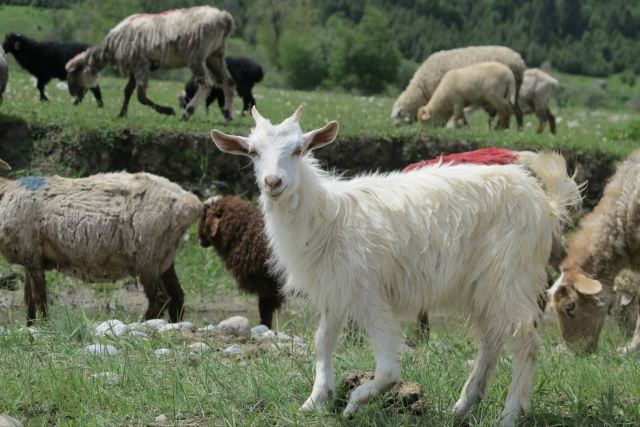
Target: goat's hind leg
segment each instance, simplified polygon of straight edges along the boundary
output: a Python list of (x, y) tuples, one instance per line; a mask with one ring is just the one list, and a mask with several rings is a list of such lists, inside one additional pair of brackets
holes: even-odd
[(368, 402), (377, 396), (389, 390), (400, 381), (400, 367), (397, 361), (403, 340), (401, 327), (390, 309), (383, 307), (379, 307), (374, 310), (368, 311), (373, 314), (364, 320), (363, 325), (371, 340), (375, 356), (376, 365), (374, 379), (367, 383), (359, 386), (352, 392), (347, 406), (343, 412), (343, 416), (348, 416), (356, 411), (360, 405)]
[(224, 59), (224, 53), (218, 53), (220, 54), (213, 55), (207, 59), (207, 66), (217, 83), (221, 85), (224, 94), (225, 104), (223, 111), (223, 114), (227, 122), (232, 121), (233, 109), (233, 102), (235, 95), (235, 83), (226, 66)]
[(634, 301), (636, 313), (636, 322), (634, 334), (628, 344), (621, 348), (617, 350), (623, 354), (630, 354), (635, 352), (640, 351), (640, 302)]
[(484, 397), (488, 385), (495, 371), (499, 359), (499, 355), (504, 341), (502, 337), (477, 328), (475, 332), (479, 338), (479, 349), (474, 362), (473, 369), (462, 390), (460, 397), (454, 406), (453, 411), (454, 415), (457, 419), (461, 419), (465, 417), (473, 405)]
[(309, 411), (321, 409), (323, 403), (333, 396), (335, 389), (335, 379), (332, 366), (332, 355), (338, 342), (338, 339), (343, 328), (345, 320), (344, 314), (332, 313), (326, 312), (322, 313), (319, 326), (315, 336), (316, 369), (314, 383), (310, 397), (303, 404), (300, 409), (303, 411)]
[(147, 97), (146, 92), (148, 84), (149, 69), (147, 69), (142, 71), (135, 74), (135, 78), (137, 85), (137, 97), (139, 102), (144, 105), (149, 106), (157, 112), (161, 114), (168, 115), (175, 115), (175, 112), (173, 108), (168, 106), (162, 106), (153, 102)]
[(25, 302), (27, 306), (27, 326), (32, 326), (36, 318), (36, 305), (41, 313), (41, 319), (45, 320), (47, 316), (46, 301), (46, 284), (44, 270), (41, 268), (28, 267), (30, 268), (25, 268)]
[(175, 271), (174, 263), (161, 275), (162, 282), (169, 298), (168, 308), (169, 310), (169, 315), (172, 322), (177, 322), (181, 320), (183, 314), (184, 294)]

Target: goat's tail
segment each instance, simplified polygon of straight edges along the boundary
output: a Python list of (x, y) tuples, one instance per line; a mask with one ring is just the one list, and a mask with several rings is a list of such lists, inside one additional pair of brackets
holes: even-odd
[(580, 207), (582, 199), (582, 190), (585, 188), (586, 182), (580, 185), (575, 182), (575, 175), (569, 176), (567, 170), (566, 162), (563, 156), (554, 152), (532, 152), (524, 151), (519, 154), (519, 161), (530, 169), (542, 182), (554, 214), (558, 217), (556, 235), (560, 235), (562, 226), (570, 224), (573, 215)]

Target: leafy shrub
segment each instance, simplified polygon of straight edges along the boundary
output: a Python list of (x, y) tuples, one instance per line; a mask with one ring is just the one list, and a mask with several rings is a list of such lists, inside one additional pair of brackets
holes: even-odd
[[(326, 72), (327, 66), (325, 61), (322, 47), (320, 41), (314, 37), (291, 32), (287, 32), (282, 37), (279, 48), (279, 57), (281, 66), (287, 82), (292, 88), (297, 89), (307, 90), (316, 88), (326, 76)], [(321, 31), (311, 31), (311, 33), (317, 34)]]

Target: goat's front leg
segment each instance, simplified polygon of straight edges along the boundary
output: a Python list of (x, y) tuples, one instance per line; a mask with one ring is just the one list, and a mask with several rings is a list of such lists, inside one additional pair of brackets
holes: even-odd
[(400, 381), (400, 368), (398, 358), (403, 340), (401, 327), (389, 307), (375, 306), (375, 310), (369, 306), (370, 317), (364, 319), (363, 325), (371, 340), (375, 356), (376, 366), (374, 380), (359, 386), (352, 393), (348, 404), (343, 412), (343, 416), (349, 416), (357, 410), (359, 406), (368, 402), (375, 397), (389, 390)]
[(41, 319), (45, 320), (47, 316), (46, 305), (46, 286), (44, 270), (38, 267), (29, 267), (25, 269), (25, 300), (27, 307), (27, 326), (32, 326), (36, 317), (36, 305), (37, 305), (41, 315)]
[(98, 108), (103, 108), (104, 105), (102, 97), (101, 90), (99, 84), (95, 86), (90, 88), (90, 90), (95, 98), (97, 103)]
[(38, 79), (37, 82), (37, 89), (39, 90), (40, 96), (40, 100), (43, 101), (48, 101), (48, 99), (46, 95), (45, 94), (45, 87), (48, 82), (48, 80), (42, 79)]
[(634, 301), (636, 313), (636, 323), (635, 330), (633, 336), (627, 345), (618, 349), (619, 352), (623, 354), (630, 354), (636, 352), (640, 350), (640, 302)]
[(127, 116), (130, 99), (136, 86), (136, 80), (134, 75), (130, 75), (126, 87), (125, 85), (123, 104), (118, 117), (123, 118)]
[(345, 321), (345, 316), (340, 314), (325, 311), (321, 316), (320, 323), (315, 336), (316, 370), (315, 375), (315, 379), (311, 395), (305, 402), (300, 409), (303, 411), (319, 410), (324, 402), (328, 400), (334, 393), (335, 389), (335, 379), (332, 367), (332, 355), (335, 349)]

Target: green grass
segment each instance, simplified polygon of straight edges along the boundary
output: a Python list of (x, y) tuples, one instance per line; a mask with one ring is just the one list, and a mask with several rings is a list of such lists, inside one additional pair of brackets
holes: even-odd
[[(36, 335), (18, 329), (23, 325), (24, 307), (20, 304), (12, 308), (12, 319), (3, 321), (11, 332), (0, 335), (0, 376), (2, 383), (0, 394), (0, 412), (7, 412), (30, 426), (51, 425), (74, 426), (152, 425), (159, 414), (166, 414), (169, 425), (345, 425), (340, 416), (330, 410), (315, 414), (299, 414), (297, 409), (311, 391), (314, 361), (312, 349), (296, 351), (286, 345), (275, 351), (264, 351), (241, 357), (228, 357), (220, 351), (230, 343), (203, 338), (213, 348), (198, 360), (191, 359), (186, 345), (200, 338), (153, 334), (147, 343), (131, 337), (105, 338), (100, 341), (115, 345), (120, 352), (112, 358), (95, 358), (83, 354), (82, 348), (98, 340), (92, 336), (95, 322), (114, 317), (127, 321), (138, 320), (142, 310), (131, 308), (124, 300), (113, 316), (106, 307), (118, 299), (117, 291), (124, 286), (123, 282), (96, 287), (50, 272), (47, 276), (53, 303), (50, 307), (51, 321), (38, 324)], [(525, 425), (637, 425), (640, 419), (640, 359), (616, 354), (615, 349), (625, 341), (612, 321), (605, 326), (598, 354), (582, 358), (555, 349), (561, 341), (554, 323), (548, 322), (545, 327), (530, 415), (525, 420)], [(404, 354), (401, 360), (403, 380), (419, 383), (426, 394), (426, 410), (418, 416), (397, 405), (389, 407), (383, 397), (362, 408), (349, 425), (452, 425), (449, 412), (467, 376), (466, 361), (474, 357), (475, 349), (467, 334), (452, 320), (435, 327), (429, 342), (419, 344), (413, 353)], [(198, 312), (200, 306), (231, 298), (244, 301), (255, 324), (255, 299), (240, 295), (214, 252), (199, 247), (192, 228), (187, 239), (182, 242), (177, 261), (178, 273), (186, 292), (186, 319), (200, 326), (229, 315), (221, 312)], [(509, 384), (511, 364), (505, 353), (486, 399), (472, 411), (470, 425), (493, 426), (500, 414)], [(357, 369), (373, 369), (373, 359), (367, 340), (342, 340), (335, 356), (337, 378)], [(283, 313), (278, 314), (279, 329), (299, 335), (311, 343), (316, 319), (303, 302), (297, 300), (288, 303)], [(65, 306), (60, 295), (87, 288), (92, 289), (104, 308), (86, 311)], [(101, 372), (113, 372), (123, 377), (119, 384), (109, 384), (90, 376)], [(156, 359), (152, 350), (167, 346), (174, 352), (165, 359)], [(5, 272), (9, 267), (1, 261), (0, 269)], [(140, 296), (141, 290), (126, 294)]]

